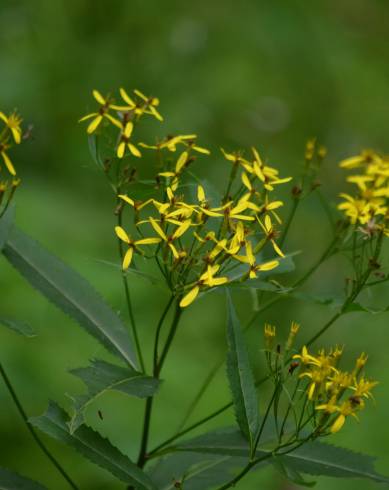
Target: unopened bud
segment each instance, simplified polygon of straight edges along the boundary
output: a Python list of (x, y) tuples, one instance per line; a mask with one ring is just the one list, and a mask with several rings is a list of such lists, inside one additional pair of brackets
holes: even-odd
[(276, 327), (269, 324), (265, 324), (264, 328), (265, 344), (268, 350), (272, 350), (274, 340), (276, 335)]

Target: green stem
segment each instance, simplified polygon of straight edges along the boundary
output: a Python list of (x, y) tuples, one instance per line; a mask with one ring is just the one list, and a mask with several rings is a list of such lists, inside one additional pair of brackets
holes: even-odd
[(159, 360), (154, 370), (154, 376), (159, 377), (165, 361), (167, 355), (169, 351), (177, 329), (182, 313), (182, 309), (179, 305), (179, 298), (177, 301), (175, 313), (169, 333), (166, 342)]
[[(201, 398), (223, 364), (225, 358), (221, 358), (219, 362), (212, 368), (197, 394), (194, 400), (191, 404), (190, 408), (179, 428), (183, 427), (197, 405)], [(150, 454), (152, 454), (156, 452), (167, 445), (171, 442), (215, 417), (223, 412), (232, 406), (232, 402), (219, 409), (208, 416), (193, 424), (184, 430), (180, 430), (173, 436), (165, 441), (154, 449)], [(304, 274), (304, 276), (294, 283), (292, 287), (300, 286), (309, 278), (330, 254), (338, 238), (339, 237), (335, 237), (316, 263)], [(253, 323), (259, 315), (272, 306), (284, 298), (280, 295), (270, 300), (262, 306), (259, 310), (255, 312), (245, 325), (244, 330), (247, 330)]]
[(254, 446), (253, 457), (255, 454), (261, 437), (267, 420), (270, 412), (271, 407), (276, 398), (279, 387), (278, 383), (275, 388), (271, 399), (266, 410), (264, 417), (263, 417), (261, 425), (255, 440)]
[(252, 468), (261, 462), (272, 457), (274, 453), (268, 453), (266, 455), (249, 462), (235, 477), (228, 482), (217, 488), (217, 490), (225, 490), (229, 488), (234, 487)]
[[(140, 344), (140, 342), (133, 311), (131, 298), (129, 286), (126, 274), (122, 271), (122, 278), (124, 289), (127, 307), (131, 326), (132, 333), (135, 343), (137, 355), (142, 373), (146, 372), (145, 371), (145, 365)], [(125, 255), (123, 242), (118, 238), (119, 253), (123, 263), (124, 253)], [(120, 210), (118, 213), (118, 226), (122, 226), (122, 213)]]
[(157, 446), (151, 451), (149, 452), (149, 456), (155, 455), (156, 456), (159, 451), (170, 444), (172, 442), (190, 432), (200, 426), (211, 420), (231, 407), (233, 404), (231, 401), (214, 412), (198, 421), (185, 429), (177, 433)]
[(279, 245), (282, 250), (283, 246), (290, 228), (292, 222), (296, 213), (298, 206), (300, 202), (300, 198), (295, 197), (293, 201), (293, 205), (292, 206), (288, 217), (284, 227), (283, 233), (279, 241)]
[(155, 338), (154, 345), (153, 366), (153, 372), (155, 371), (156, 367), (158, 364), (158, 348), (160, 335), (164, 321), (167, 315), (174, 298), (172, 295), (168, 302), (157, 325)]
[[(175, 314), (173, 319), (167, 339), (160, 358), (155, 354), (157, 347), (154, 348), (154, 357), (153, 376), (158, 379), (159, 379), (166, 357), (169, 351), (176, 332), (182, 314), (182, 310), (179, 305), (179, 299), (177, 299)], [(140, 451), (137, 464), (140, 468), (144, 467), (149, 457), (147, 450), (150, 428), (153, 403), (153, 397), (149, 397), (146, 401), (145, 411), (141, 444)], [(157, 329), (160, 330), (161, 326), (171, 304), (170, 300), (163, 313)], [(156, 336), (156, 343), (159, 337), (159, 332)]]
[(62, 467), (42, 441), (30, 423), (27, 415), (20, 401), (17, 396), (15, 391), (5, 371), (4, 367), (0, 364), (0, 373), (9, 392), (17, 409), (27, 428), (38, 446), (51, 462), (63, 477), (74, 490), (78, 490), (77, 486), (68, 475)]

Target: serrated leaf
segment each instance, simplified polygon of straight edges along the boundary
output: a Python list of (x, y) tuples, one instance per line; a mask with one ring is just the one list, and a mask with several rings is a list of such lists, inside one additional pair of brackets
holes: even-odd
[(27, 324), (27, 323), (12, 319), (4, 318), (0, 318), (0, 325), (2, 325), (16, 332), (21, 335), (28, 337), (33, 337), (37, 335), (30, 325)]
[(230, 479), (234, 470), (241, 470), (247, 463), (247, 458), (240, 458), (208, 454), (203, 454), (187, 452), (188, 453), (178, 453), (164, 458), (157, 463), (148, 473), (159, 490), (174, 490), (178, 487), (174, 485), (179, 481), (185, 490), (206, 490), (210, 488), (214, 488)]
[(289, 454), (281, 457), (287, 465), (296, 470), (305, 473), (316, 476), (325, 476), (351, 478), (363, 478), (372, 480), (378, 482), (389, 483), (389, 478), (380, 475), (375, 471), (374, 466), (375, 458), (348, 449), (335, 446), (318, 441), (314, 441), (305, 444), (296, 450)]
[(36, 482), (18, 474), (3, 468), (0, 468), (0, 490), (46, 490), (46, 487)]
[[(242, 457), (247, 457), (249, 450), (248, 443), (239, 430), (234, 427), (225, 427), (227, 428), (217, 429), (188, 440), (182, 442), (171, 447), (171, 449), (177, 451), (183, 451), (198, 452), (231, 456)], [(265, 424), (261, 437), (261, 447), (269, 447), (273, 448), (277, 439), (277, 435), (272, 424)]]
[(291, 297), (303, 300), (330, 307), (330, 308), (335, 309), (342, 308), (343, 314), (347, 313), (358, 312), (364, 312), (372, 314), (377, 314), (384, 313), (389, 311), (389, 306), (385, 308), (380, 309), (376, 309), (365, 306), (357, 302), (347, 303), (343, 309), (342, 307), (346, 300), (346, 298), (341, 296), (331, 295), (321, 294), (323, 295), (316, 295), (305, 292), (296, 291), (288, 293)]
[(159, 387), (160, 381), (152, 377), (144, 375), (130, 368), (125, 368), (117, 366), (101, 360), (92, 360), (90, 366), (71, 370), (70, 372), (81, 379), (86, 385), (88, 389), (88, 394), (73, 397), (75, 411), (71, 419), (68, 424), (71, 434), (84, 422), (84, 412), (87, 406), (109, 390), (119, 391), (128, 395), (135, 396), (141, 398), (146, 398), (154, 395)]
[(281, 458), (276, 457), (278, 456), (273, 456), (271, 461), (275, 469), (287, 480), (300, 486), (308, 487), (312, 487), (316, 485), (316, 481), (306, 481), (298, 471), (284, 463)]
[[(338, 447), (319, 441), (308, 442), (288, 454), (280, 455), (275, 452), (277, 443), (270, 439), (264, 441), (256, 452), (255, 457), (267, 457), (266, 463), (272, 462), (269, 456), (276, 455), (284, 465), (298, 472), (309, 474), (315, 476), (322, 476), (369, 479), (378, 482), (389, 483), (389, 478), (378, 474), (374, 468), (374, 457), (358, 453), (345, 448)], [(225, 456), (237, 457), (247, 455), (248, 447), (247, 442), (230, 430), (225, 429), (212, 432), (184, 442), (173, 447), (172, 450), (179, 451), (186, 451)]]
[(389, 306), (385, 308), (381, 309), (375, 309), (364, 306), (357, 302), (354, 302), (349, 304), (343, 309), (343, 313), (360, 312), (364, 312), (372, 314), (377, 314), (384, 313), (389, 311)]
[(332, 309), (336, 309), (341, 307), (345, 301), (345, 297), (328, 294), (312, 294), (305, 292), (296, 291), (289, 293), (291, 297), (307, 302), (312, 302), (320, 305), (327, 306)]
[(252, 452), (259, 427), (259, 413), (258, 402), (253, 374), (251, 370), (246, 344), (239, 320), (235, 311), (229, 291), (226, 289), (227, 307), (227, 343), (228, 347), (227, 358), (227, 374), (230, 386), (237, 421), (241, 431), (249, 442), (250, 448)]
[(70, 434), (67, 425), (67, 413), (52, 401), (49, 406), (45, 414), (41, 416), (31, 418), (30, 423), (53, 438), (70, 446), (75, 449), (92, 462), (105, 469), (121, 481), (132, 486), (137, 490), (156, 490), (156, 488), (148, 476), (127, 457), (97, 432), (83, 424), (74, 434)]
[(121, 320), (104, 301), (91, 285), (79, 274), (43, 248), (40, 244), (18, 229), (14, 227), (2, 252), (9, 262), (26, 278), (29, 283), (83, 327), (109, 350), (136, 368), (135, 357), (130, 336)]
[(4, 247), (14, 223), (14, 220), (15, 210), (13, 206), (11, 206), (0, 219), (0, 252), (2, 251)]

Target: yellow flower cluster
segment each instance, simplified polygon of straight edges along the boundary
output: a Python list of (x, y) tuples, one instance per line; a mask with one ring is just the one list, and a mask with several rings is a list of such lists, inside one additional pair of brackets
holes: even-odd
[(323, 349), (316, 355), (312, 355), (304, 345), (301, 354), (294, 355), (293, 359), (301, 363), (299, 378), (308, 378), (307, 393), (308, 400), (313, 403), (315, 410), (322, 412), (322, 416), (318, 422), (318, 427), (323, 431), (329, 430), (334, 433), (340, 430), (343, 426), (347, 417), (351, 416), (358, 419), (357, 413), (365, 407), (365, 400), (372, 397), (371, 390), (378, 382), (366, 379), (362, 371), (367, 361), (367, 357), (364, 353), (356, 360), (354, 369), (350, 372), (340, 371), (338, 365), (344, 349), (337, 347), (326, 353)]
[[(5, 208), (7, 207), (16, 189), (20, 185), (20, 180), (16, 176), (16, 170), (9, 156), (9, 150), (12, 148), (13, 144), (20, 144), (22, 140), (22, 133), (21, 124), (22, 120), (16, 112), (14, 112), (7, 116), (2, 112), (0, 110), (0, 156), (8, 175), (0, 181), (0, 207), (6, 200)], [(0, 165), (0, 171), (3, 169)]]
[(340, 168), (351, 169), (357, 169), (362, 170), (357, 174), (348, 176), (346, 180), (356, 186), (356, 192), (352, 195), (344, 193), (339, 195), (345, 200), (338, 205), (338, 209), (342, 210), (348, 218), (352, 224), (359, 224), (363, 226), (377, 227), (384, 230), (387, 236), (389, 232), (385, 227), (389, 217), (389, 158), (382, 156), (371, 150), (365, 150), (359, 155), (343, 160), (340, 164)]
[[(198, 156), (210, 156), (209, 150), (198, 145), (196, 134), (171, 135), (155, 144), (134, 141), (134, 129), (140, 118), (148, 114), (161, 121), (162, 117), (156, 109), (160, 102), (154, 97), (146, 97), (139, 90), (134, 91), (136, 99), (130, 98), (124, 89), (119, 89), (124, 105), (116, 105), (111, 97), (103, 97), (96, 89), (92, 94), (100, 106), (99, 110), (88, 115), (80, 120), (91, 120), (87, 129), (90, 135), (105, 121), (121, 131), (114, 151), (119, 165), (124, 157), (143, 157), (140, 148), (156, 152), (159, 168), (153, 188), (153, 197), (139, 201), (131, 191), (131, 185), (127, 193), (119, 192), (118, 199), (132, 211), (134, 238), (121, 226), (117, 226), (115, 231), (120, 240), (128, 247), (123, 260), (123, 269), (130, 267), (136, 253), (155, 260), (173, 293), (179, 297), (181, 307), (186, 307), (194, 301), (201, 291), (233, 281), (240, 281), (257, 277), (258, 273), (276, 268), (284, 255), (277, 243), (278, 234), (275, 223), (282, 224), (277, 211), (284, 203), (271, 195), (278, 185), (289, 182), (292, 178), (280, 178), (278, 170), (264, 163), (256, 149), (252, 147), (250, 156), (246, 157), (242, 153), (221, 151), (224, 157), (231, 165), (229, 178), (227, 178), (223, 197), (211, 198), (206, 185), (201, 184), (188, 170)], [(262, 258), (267, 249), (273, 257)]]
[[(134, 90), (135, 98), (131, 98), (125, 90), (121, 87), (120, 94), (122, 101), (122, 105), (116, 105), (111, 97), (103, 97), (99, 91), (93, 90), (93, 96), (99, 105), (98, 110), (81, 118), (80, 122), (90, 120), (87, 130), (88, 134), (92, 134), (100, 127), (101, 123), (105, 120), (120, 130), (116, 151), (118, 158), (123, 158), (128, 151), (134, 156), (141, 157), (141, 153), (138, 147), (130, 141), (135, 124), (143, 115), (148, 114), (160, 121), (164, 121), (158, 110), (159, 100), (154, 97), (148, 97), (138, 90)], [(115, 115), (111, 115), (113, 111)]]

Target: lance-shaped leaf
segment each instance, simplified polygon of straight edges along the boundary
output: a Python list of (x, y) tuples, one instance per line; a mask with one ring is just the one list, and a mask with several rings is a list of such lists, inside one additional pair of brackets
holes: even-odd
[(88, 389), (87, 394), (74, 397), (74, 407), (75, 411), (69, 423), (70, 432), (73, 433), (84, 421), (84, 410), (94, 401), (100, 396), (110, 390), (114, 390), (122, 392), (128, 395), (144, 398), (152, 396), (156, 393), (159, 385), (159, 381), (152, 377), (144, 375), (130, 368), (120, 367), (101, 360), (92, 360), (90, 366), (71, 370), (71, 373), (80, 378), (86, 385)]
[(15, 207), (11, 206), (0, 219), (0, 252), (2, 251), (7, 241), (10, 232), (13, 226), (14, 220), (14, 208)]
[(92, 462), (107, 470), (118, 479), (127, 484), (131, 485), (137, 490), (157, 490), (148, 476), (127, 457), (97, 432), (84, 425), (80, 427), (74, 434), (70, 434), (67, 424), (67, 414), (59, 406), (52, 402), (50, 402), (48, 409), (44, 415), (37, 417), (31, 418), (30, 421), (33, 425), (50, 436), (70, 446), (75, 449)]
[[(248, 442), (237, 428), (233, 427), (227, 427), (225, 428), (217, 429), (172, 446), (171, 450), (180, 451), (185, 451), (206, 453), (240, 457), (246, 457), (249, 451)], [(277, 435), (272, 424), (266, 424), (261, 435), (261, 447), (274, 448), (277, 440)]]
[(14, 226), (3, 249), (3, 253), (8, 260), (29, 282), (33, 286), (52, 302), (75, 320), (108, 349), (135, 367), (135, 357), (130, 337), (120, 318), (112, 311), (89, 283), (75, 271), (44, 249), (41, 245)]
[(258, 402), (253, 375), (251, 369), (245, 339), (228, 290), (226, 290), (227, 304), (227, 342), (228, 346), (227, 359), (227, 373), (232, 394), (236, 417), (239, 426), (243, 434), (249, 442), (251, 452), (254, 446), (259, 427), (259, 413)]
[(0, 316), (0, 325), (4, 326), (20, 334), (21, 335), (28, 337), (33, 337), (37, 334), (35, 332), (30, 325), (20, 321), (6, 318), (1, 318)]
[(88, 138), (88, 144), (90, 153), (93, 159), (97, 166), (103, 169), (104, 167), (104, 163), (100, 153), (98, 136), (95, 134), (90, 134)]
[(148, 473), (159, 490), (174, 490), (178, 487), (177, 483), (179, 482), (185, 490), (206, 490), (210, 488), (214, 488), (230, 479), (234, 473), (242, 469), (247, 463), (247, 458), (239, 458), (209, 454), (189, 453), (179, 453), (168, 456), (157, 463)]
[(36, 482), (25, 477), (23, 477), (6, 469), (0, 468), (0, 490), (46, 490), (46, 487)]
[(281, 456), (282, 461), (288, 466), (300, 472), (316, 476), (325, 476), (351, 478), (363, 478), (372, 480), (378, 482), (389, 483), (389, 478), (378, 474), (374, 468), (374, 464), (375, 458), (364, 454), (358, 453), (348, 449), (335, 446), (317, 441), (313, 441), (305, 444), (296, 450), (287, 455)]
[(287, 480), (291, 482), (300, 486), (311, 487), (315, 486), (316, 482), (314, 481), (306, 481), (300, 473), (292, 467), (285, 464), (284, 463), (281, 458), (274, 456), (271, 461), (275, 469)]
[[(323, 476), (351, 478), (364, 478), (378, 482), (389, 483), (389, 478), (378, 474), (374, 468), (374, 457), (354, 452), (348, 449), (334, 446), (318, 441), (308, 442), (287, 454), (280, 455), (276, 453), (277, 442), (265, 436), (260, 448), (255, 453), (255, 458), (263, 458), (263, 463), (274, 464), (274, 458), (279, 459), (285, 467), (298, 473), (304, 473), (316, 476)], [(185, 451), (223, 456), (242, 457), (247, 454), (249, 448), (247, 442), (235, 432), (230, 429), (225, 429), (212, 432), (184, 442), (173, 447), (172, 450)]]

